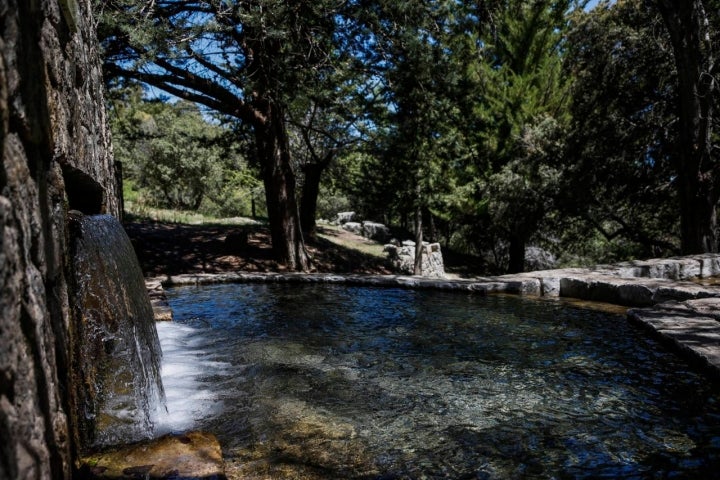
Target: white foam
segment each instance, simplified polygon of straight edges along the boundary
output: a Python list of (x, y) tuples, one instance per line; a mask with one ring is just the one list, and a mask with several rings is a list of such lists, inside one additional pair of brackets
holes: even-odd
[(210, 341), (204, 330), (172, 322), (158, 322), (157, 329), (163, 355), (161, 373), (166, 401), (166, 412), (160, 412), (155, 422), (156, 434), (190, 430), (197, 427), (197, 423), (217, 413), (222, 405), (214, 386), (217, 382), (207, 380), (208, 376), (227, 375), (227, 363), (215, 361), (205, 348)]

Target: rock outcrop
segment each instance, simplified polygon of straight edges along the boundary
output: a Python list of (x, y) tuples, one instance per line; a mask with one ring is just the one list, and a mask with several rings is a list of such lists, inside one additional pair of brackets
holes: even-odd
[(104, 213), (119, 217), (120, 203), (105, 114), (99, 53), (90, 10), (91, 0), (6, 0), (0, 3), (0, 151), (3, 157), (0, 172), (0, 346), (0, 478), (71, 478), (73, 453), (78, 448), (77, 423), (72, 407), (69, 365), (71, 312), (69, 279), (68, 212), (71, 208), (87, 214)]
[(348, 231), (379, 242), (385, 242), (390, 236), (390, 231), (388, 227), (380, 223), (368, 221), (359, 222), (347, 221), (342, 224), (342, 228)]
[(348, 222), (352, 222), (355, 220), (356, 214), (354, 211), (348, 211), (346, 212), (341, 212), (337, 213), (335, 221), (336, 224), (342, 225)]
[[(408, 240), (403, 242), (401, 246), (397, 246), (392, 244), (385, 245), (384, 249), (395, 271), (405, 275), (414, 275), (416, 246), (415, 242)], [(435, 278), (445, 278), (444, 264), (440, 244), (423, 242), (421, 253), (422, 255), (420, 276)]]

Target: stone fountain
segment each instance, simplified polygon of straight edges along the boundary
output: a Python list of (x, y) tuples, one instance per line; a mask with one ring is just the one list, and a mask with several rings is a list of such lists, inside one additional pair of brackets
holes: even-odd
[(163, 404), (163, 391), (159, 369), (161, 353), (150, 304), (142, 274), (133, 247), (122, 226), (114, 217), (107, 215), (85, 215), (72, 211), (70, 221), (72, 264), (74, 275), (74, 318), (71, 334), (75, 339), (71, 357), (77, 407), (82, 414), (79, 419), (81, 444), (94, 448), (132, 442), (153, 437), (153, 419)]

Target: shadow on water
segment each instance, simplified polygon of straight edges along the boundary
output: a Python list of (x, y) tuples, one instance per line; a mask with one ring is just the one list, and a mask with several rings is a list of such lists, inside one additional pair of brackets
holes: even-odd
[[(201, 402), (185, 421), (217, 434), (227, 448), (229, 472), (243, 478), (394, 478), (647, 478), (685, 478), (716, 471), (720, 457), (720, 407), (717, 390), (683, 362), (625, 322), (623, 317), (510, 297), (477, 297), (457, 293), (327, 286), (223, 285), (167, 291), (178, 322), (160, 331), (162, 342), (182, 329), (186, 363), (197, 367), (194, 390), (207, 393), (209, 401)], [(164, 374), (169, 400), (168, 429), (177, 420), (171, 396), (175, 386)], [(175, 355), (166, 353), (166, 361), (174, 361)]]

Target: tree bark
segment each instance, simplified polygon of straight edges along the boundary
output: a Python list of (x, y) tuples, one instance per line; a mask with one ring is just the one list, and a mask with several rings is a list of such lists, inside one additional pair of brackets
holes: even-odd
[(655, 3), (662, 16), (670, 37), (673, 48), (678, 77), (678, 113), (679, 143), (676, 150), (676, 165), (681, 217), (681, 249), (683, 254), (718, 252), (718, 241), (716, 205), (720, 196), (720, 183), (717, 167), (712, 160), (712, 128), (714, 108), (713, 97), (716, 86), (714, 58), (709, 33), (709, 20), (701, 0), (676, 1), (672, 0), (656, 0)]
[(415, 217), (415, 252), (414, 275), (422, 275), (422, 264), (423, 242), (423, 236), (422, 209), (421, 196), (422, 190), (419, 181), (416, 188), (417, 202)]
[(509, 250), (509, 262), (508, 273), (519, 273), (524, 271), (525, 267), (525, 255), (526, 239), (521, 235), (512, 235), (510, 239)]
[(300, 212), (300, 221), (302, 230), (306, 237), (314, 237), (316, 228), (316, 220), (317, 202), (322, 174), (326, 166), (321, 163), (308, 163), (302, 167), (304, 176), (304, 180), (301, 197)]
[(268, 217), (270, 225), (273, 253), (276, 260), (286, 265), (291, 270), (304, 271), (309, 268), (309, 259), (306, 253), (301, 231), (296, 196), (296, 184), (290, 161), (289, 146), (282, 108), (268, 101), (263, 109), (264, 121), (255, 124), (255, 133), (265, 191)]

